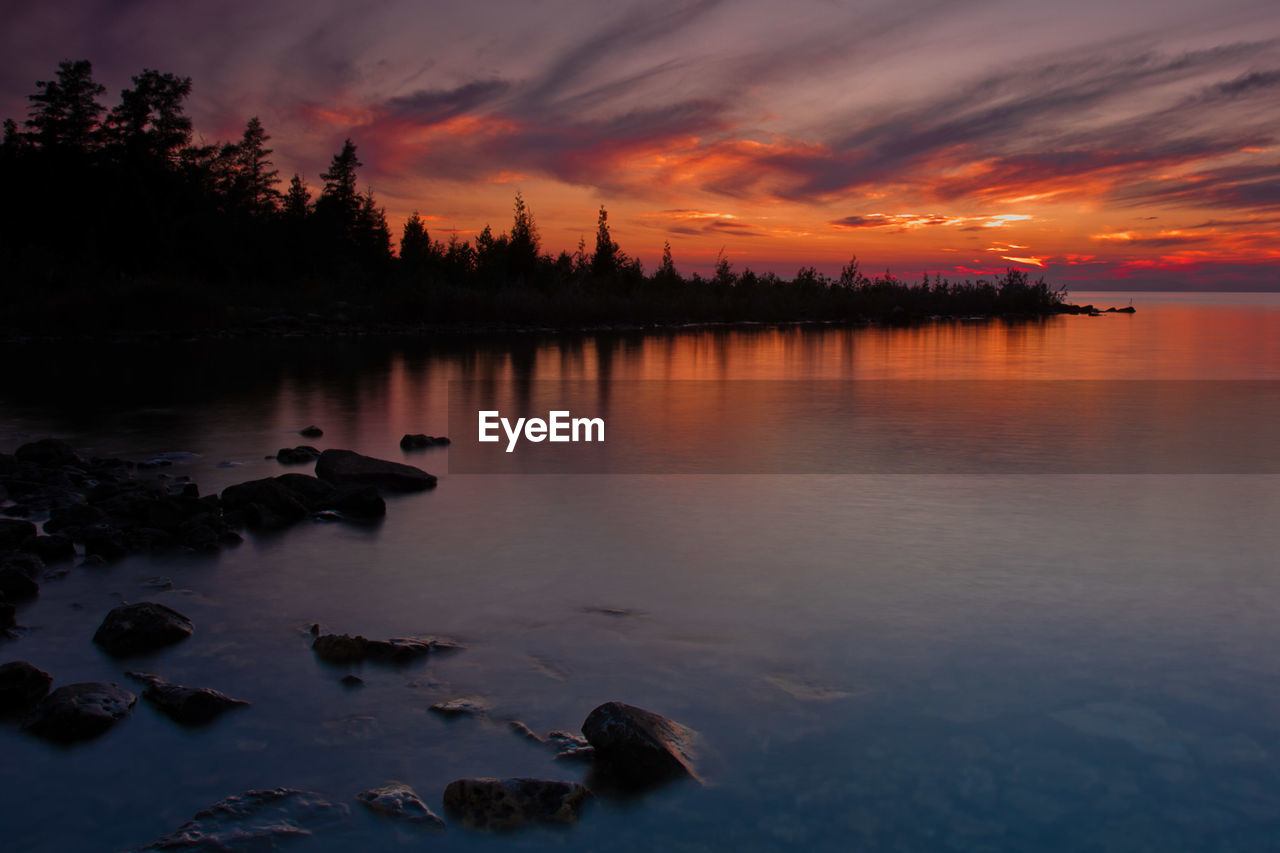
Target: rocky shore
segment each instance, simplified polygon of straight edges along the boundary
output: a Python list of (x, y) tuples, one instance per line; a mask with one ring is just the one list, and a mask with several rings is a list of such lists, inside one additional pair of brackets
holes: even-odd
[[(46, 438), (0, 456), (0, 624), (7, 636), (5, 656), (20, 656), (22, 606), (40, 595), (41, 585), (66, 579), (73, 568), (103, 566), (140, 553), (176, 558), (215, 552), (242, 542), (242, 530), (280, 530), (308, 518), (362, 523), (386, 514), (385, 494), (433, 489), (438, 479), (417, 467), (338, 449), (295, 448), (315, 462), (315, 475), (289, 473), (243, 482), (205, 496), (188, 478), (168, 476), (162, 460), (139, 462), (82, 456), (66, 442)], [(680, 780), (701, 781), (695, 766), (695, 732), (659, 714), (619, 702), (605, 702), (590, 712), (576, 734), (559, 729), (540, 736), (516, 718), (505, 721), (512, 733), (546, 750), (549, 767), (577, 767), (579, 779), (475, 776), (455, 779), (437, 794), (442, 818), (410, 786), (394, 780), (337, 798), (289, 787), (243, 791), (218, 801), (140, 850), (273, 849), (275, 842), (344, 826), (351, 816), (347, 798), (388, 820), (431, 833), (453, 824), (480, 832), (505, 832), (531, 825), (573, 825), (595, 797), (624, 796)], [(212, 725), (227, 712), (254, 713), (253, 700), (230, 696), (213, 687), (176, 684), (158, 673), (124, 669), (126, 661), (144, 653), (155, 666), (172, 645), (199, 641), (202, 629), (183, 613), (156, 601), (125, 602), (105, 613), (93, 637), (85, 637), (85, 653), (95, 646), (121, 665), (121, 677), (139, 685), (140, 694), (114, 681), (59, 683), (58, 677), (20, 659), (0, 665), (0, 716), (33, 737), (64, 744), (91, 740), (126, 722), (142, 702), (180, 726), (196, 729)], [(381, 639), (327, 632), (313, 624), (311, 649), (318, 661), (342, 667), (365, 661), (397, 666), (462, 648), (444, 637), (416, 636)], [(442, 718), (487, 717), (489, 708), (477, 697), (458, 697), (433, 704), (429, 710)], [(400, 444), (407, 450), (448, 444), (448, 438), (411, 433)], [(359, 687), (363, 680), (348, 671), (339, 680), (342, 687)], [(284, 449), (274, 457), (285, 465), (295, 460)], [(323, 435), (318, 427), (306, 428), (310, 439)]]

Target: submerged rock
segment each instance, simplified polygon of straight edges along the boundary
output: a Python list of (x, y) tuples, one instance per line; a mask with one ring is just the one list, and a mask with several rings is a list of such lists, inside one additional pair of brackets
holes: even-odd
[(15, 549), (28, 539), (36, 536), (38, 531), (35, 525), (31, 522), (23, 519), (5, 518), (0, 518), (0, 550)]
[(481, 699), (474, 697), (463, 697), (435, 703), (430, 706), (429, 710), (443, 716), (451, 718), (466, 716), (481, 717), (487, 714), (488, 710), (487, 706)]
[(173, 832), (140, 849), (145, 850), (252, 851), (274, 851), (280, 842), (311, 835), (312, 831), (336, 825), (350, 815), (346, 804), (331, 803), (317, 793), (278, 787), (273, 789), (251, 790), (228, 797), (199, 812)]
[(67, 442), (56, 439), (45, 439), (22, 445), (16, 450), (14, 455), (18, 462), (28, 462), (43, 468), (59, 468), (67, 465), (81, 467), (85, 465), (84, 461)]
[(25, 661), (15, 661), (0, 666), (0, 714), (11, 714), (27, 711), (48, 694), (53, 678), (47, 673)]
[(364, 791), (357, 795), (356, 799), (373, 811), (432, 829), (445, 830), (445, 823), (439, 816), (432, 812), (409, 786), (400, 782), (391, 782), (381, 787)]
[(694, 768), (692, 744), (696, 736), (692, 730), (656, 713), (619, 702), (609, 702), (595, 708), (583, 723), (582, 732), (595, 751), (597, 770), (605, 780), (627, 787), (644, 787), (683, 777), (698, 778)]
[(344, 687), (351, 688), (361, 687), (365, 684), (364, 680), (358, 676), (353, 674), (345, 674), (339, 681)]
[(447, 786), (443, 796), (445, 809), (456, 816), (467, 827), (486, 830), (510, 830), (533, 823), (573, 824), (577, 821), (583, 804), (593, 796), (587, 788), (576, 782), (543, 780), (523, 778), (500, 779), (492, 778), (457, 779)]
[(309, 438), (317, 438), (323, 436), (323, 430), (317, 426), (313, 425), (310, 425), (299, 431), (299, 435)]
[(23, 728), (39, 736), (52, 740), (67, 742), (86, 739), (100, 735), (126, 716), (136, 703), (138, 697), (114, 683), (89, 682), (71, 684), (57, 689), (41, 700), (23, 721)]
[(317, 461), (316, 473), (319, 478), (334, 483), (351, 483), (371, 486), (392, 491), (418, 491), (433, 488), (437, 482), (436, 477), (413, 466), (361, 455), (352, 451), (331, 449), (323, 452)]
[(336, 511), (344, 518), (361, 519), (381, 518), (385, 513), (385, 502), (375, 489), (354, 484), (336, 485), (308, 475), (292, 473), (247, 482), (229, 487), (221, 493), (223, 504), (228, 510), (241, 513), (249, 526), (264, 529), (279, 529), (303, 520), (313, 513)]
[(405, 434), (400, 441), (400, 447), (405, 450), (416, 449), (422, 449), (434, 446), (446, 446), (451, 443), (449, 438), (443, 436), (435, 437), (424, 434)]
[(455, 644), (434, 639), (394, 638), (387, 640), (371, 640), (359, 635), (318, 634), (313, 642), (312, 649), (321, 659), (331, 663), (351, 663), (363, 660), (372, 660), (396, 663), (405, 663), (425, 656), (433, 652), (456, 648)]
[(128, 676), (147, 685), (141, 696), (180, 724), (196, 725), (209, 722), (224, 712), (233, 708), (249, 706), (249, 702), (227, 696), (219, 691), (203, 687), (190, 687), (174, 684), (159, 676), (143, 672), (128, 672)]
[(95, 633), (93, 640), (111, 655), (125, 656), (143, 653), (177, 643), (193, 634), (193, 624), (187, 617), (164, 605), (152, 602), (141, 602), (119, 606), (110, 611)]

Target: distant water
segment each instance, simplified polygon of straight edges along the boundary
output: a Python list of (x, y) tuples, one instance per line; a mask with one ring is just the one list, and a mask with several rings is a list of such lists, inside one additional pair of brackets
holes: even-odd
[[(184, 450), (169, 472), (192, 477), (205, 492), (286, 470), (263, 456), (305, 442), (409, 461), (443, 476), (436, 491), (388, 500), (388, 517), (375, 528), (305, 523), (282, 534), (255, 536), (217, 559), (129, 560), (104, 569), (74, 569), (18, 613), (30, 632), (0, 644), (0, 660), (28, 659), (62, 682), (123, 679), (124, 669), (149, 669), (180, 683), (210, 685), (255, 703), (199, 731), (181, 730), (143, 704), (105, 737), (65, 750), (0, 726), (0, 836), (5, 850), (126, 850), (169, 832), (203, 806), (246, 788), (297, 786), (352, 804), (351, 825), (296, 844), (296, 850), (1271, 850), (1280, 833), (1280, 475), (1253, 474), (448, 475), (448, 450), (401, 453), (403, 432), (445, 433), (448, 380), (1109, 380), (1280, 380), (1280, 295), (1132, 294), (1137, 314), (1055, 318), (1036, 323), (958, 322), (907, 328), (693, 329), (634, 334), (395, 342), (364, 340), (9, 347), (0, 403), (0, 451), (52, 434), (95, 454), (138, 458)], [(633, 801), (599, 801), (572, 830), (485, 837), (457, 828), (427, 840), (359, 809), (354, 793), (398, 778), (438, 810), (444, 785), (460, 776), (582, 777), (505, 729), (513, 717), (540, 731), (577, 728), (593, 706), (613, 698), (656, 710), (700, 731), (706, 788), (674, 786)], [(468, 648), (406, 669), (364, 667), (365, 688), (344, 691), (336, 669), (313, 659), (306, 626), (370, 635), (448, 634)], [(102, 615), (121, 599), (164, 601), (194, 619), (197, 634), (180, 646), (123, 666), (99, 654), (89, 640)], [(434, 700), (481, 695), (490, 719), (443, 721), (425, 710)], [(1073, 301), (1124, 307), (1130, 294), (1073, 294)], [(155, 593), (142, 580), (166, 575), (175, 589)], [(312, 422), (326, 430), (314, 443), (295, 433)], [(780, 430), (804, 432), (801, 412)], [(1003, 425), (1013, 442), (1028, 425)]]

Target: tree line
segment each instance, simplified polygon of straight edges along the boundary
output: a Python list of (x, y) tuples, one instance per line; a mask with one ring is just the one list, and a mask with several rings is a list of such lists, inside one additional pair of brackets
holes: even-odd
[(333, 155), (316, 198), (298, 173), (284, 183), (271, 159), (270, 137), (258, 117), (249, 117), (239, 140), (210, 143), (195, 140), (185, 105), (193, 86), (190, 78), (145, 68), (109, 109), (100, 102), (107, 89), (93, 80), (90, 61), (62, 61), (53, 80), (37, 81), (23, 125), (7, 118), (0, 144), (0, 262), (6, 271), (0, 294), (20, 318), (93, 316), (102, 321), (206, 326), (245, 320), (256, 311), (339, 306), (377, 316), (446, 324), (460, 322), (572, 324), (760, 320), (844, 319), (969, 314), (993, 315), (1053, 313), (1064, 295), (1014, 269), (997, 280), (953, 283), (936, 276), (911, 285), (890, 275), (865, 277), (854, 258), (835, 279), (806, 266), (791, 279), (734, 269), (722, 252), (711, 276), (680, 274), (668, 243), (652, 274), (613, 240), (606, 208), (600, 207), (593, 246), (581, 239), (575, 252), (543, 253), (535, 220), (522, 194), (516, 193), (511, 228), (498, 234), (487, 224), (472, 242), (457, 236), (435, 241), (417, 211), (404, 222), (397, 254), (384, 210), (370, 189), (359, 187), (357, 146), (350, 139)]

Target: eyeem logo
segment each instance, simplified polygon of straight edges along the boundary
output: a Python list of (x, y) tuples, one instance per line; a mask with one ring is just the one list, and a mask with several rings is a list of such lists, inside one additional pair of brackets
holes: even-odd
[(535, 418), (517, 418), (513, 425), (510, 419), (502, 417), (499, 410), (480, 410), (478, 414), (478, 441), (484, 443), (495, 443), (500, 441), (499, 428), (507, 435), (506, 453), (511, 453), (522, 436), (525, 440), (536, 443), (544, 441), (558, 442), (604, 442), (604, 418), (573, 418), (568, 410), (549, 410), (547, 419)]

